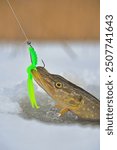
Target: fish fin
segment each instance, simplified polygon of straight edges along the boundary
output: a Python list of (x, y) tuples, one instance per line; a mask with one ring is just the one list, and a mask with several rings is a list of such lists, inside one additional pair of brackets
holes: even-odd
[(68, 100), (68, 105), (75, 107), (80, 107), (78, 106), (82, 104), (82, 102), (83, 98), (81, 97), (80, 97), (76, 99), (76, 97), (73, 97)]
[(60, 104), (57, 103), (54, 107), (60, 109), (62, 108)]
[(62, 109), (61, 109), (59, 113), (60, 115), (61, 116), (62, 116), (67, 112), (69, 111), (69, 108), (64, 108)]

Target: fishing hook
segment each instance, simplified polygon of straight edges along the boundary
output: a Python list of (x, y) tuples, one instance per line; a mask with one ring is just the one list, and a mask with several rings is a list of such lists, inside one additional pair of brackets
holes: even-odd
[(43, 68), (45, 68), (45, 64), (43, 60), (41, 58), (41, 60), (43, 64)]

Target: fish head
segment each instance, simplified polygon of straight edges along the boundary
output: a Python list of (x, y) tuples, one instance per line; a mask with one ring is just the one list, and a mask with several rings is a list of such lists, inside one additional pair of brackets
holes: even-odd
[(39, 66), (35, 69), (34, 69), (31, 71), (34, 79), (40, 87), (42, 87), (53, 99), (58, 100), (63, 100), (69, 98), (70, 98), (70, 94), (72, 91), (69, 86), (69, 84), (68, 84), (66, 79), (65, 79), (59, 75), (52, 74), (47, 71), (44, 67)]

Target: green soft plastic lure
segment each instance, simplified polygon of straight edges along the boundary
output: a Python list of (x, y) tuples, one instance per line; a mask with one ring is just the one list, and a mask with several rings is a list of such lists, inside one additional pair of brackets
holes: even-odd
[(31, 45), (31, 42), (27, 42), (27, 43), (29, 46), (28, 50), (29, 50), (31, 60), (31, 64), (29, 65), (27, 69), (28, 77), (27, 81), (28, 93), (30, 100), (30, 102), (32, 106), (32, 108), (34, 108), (38, 109), (39, 107), (36, 101), (35, 95), (34, 92), (33, 77), (31, 73), (31, 70), (34, 69), (36, 70), (36, 66), (38, 61), (37, 55), (34, 49)]

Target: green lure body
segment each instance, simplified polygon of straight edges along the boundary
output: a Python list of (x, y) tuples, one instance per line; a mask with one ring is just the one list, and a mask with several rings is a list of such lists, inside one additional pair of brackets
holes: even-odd
[(38, 61), (36, 52), (35, 51), (33, 47), (29, 44), (28, 43), (29, 47), (29, 51), (31, 60), (31, 65), (29, 65), (27, 69), (28, 77), (27, 81), (28, 93), (32, 107), (33, 108), (34, 108), (38, 109), (39, 107), (36, 101), (35, 95), (34, 92), (33, 77), (31, 73), (31, 70), (34, 69), (36, 70), (36, 66)]

